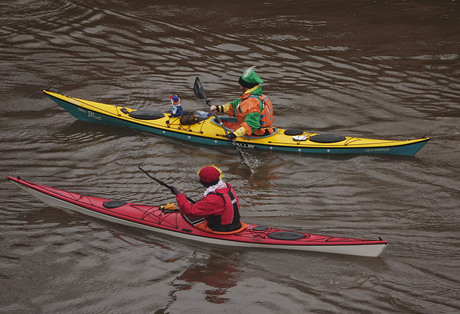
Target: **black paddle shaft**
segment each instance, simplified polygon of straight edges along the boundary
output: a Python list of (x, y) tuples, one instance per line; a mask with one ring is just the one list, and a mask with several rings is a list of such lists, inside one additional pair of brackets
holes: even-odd
[[(199, 77), (196, 77), (194, 85), (194, 92), (197, 97), (201, 99), (204, 99), (206, 103), (210, 108), (211, 106), (211, 101), (207, 99), (206, 94), (206, 93), (200, 80)], [(224, 127), (222, 122), (215, 112), (213, 111), (212, 113), (216, 119), (219, 124), (221, 125), (224, 130), (224, 131), (227, 136), (227, 129)]]
[[(206, 94), (206, 93), (200, 80), (199, 77), (196, 77), (194, 85), (194, 92), (197, 97), (201, 99), (204, 99), (206, 103), (210, 108), (211, 106), (211, 101), (207, 99)], [(233, 147), (236, 149), (240, 156), (243, 163), (244, 164), (249, 168), (252, 173), (253, 171), (248, 162), (246, 158), (238, 145), (234, 139), (232, 140), (231, 140)], [(214, 116), (219, 125), (223, 128), (226, 138), (228, 134), (227, 129), (223, 124), (221, 120), (213, 110), (212, 113)]]
[[(172, 187), (161, 180), (156, 178), (152, 176), (146, 171), (141, 167), (139, 165), (139, 169), (144, 172), (147, 176), (160, 184), (169, 189), (172, 191), (171, 188)], [(195, 201), (190, 198), (186, 196), (187, 200), (191, 202), (191, 203), (195, 203)]]

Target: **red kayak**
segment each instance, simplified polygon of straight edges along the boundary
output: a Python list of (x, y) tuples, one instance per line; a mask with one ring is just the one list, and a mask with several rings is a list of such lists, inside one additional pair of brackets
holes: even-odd
[(176, 210), (169, 210), (162, 206), (155, 206), (132, 203), (119, 200), (112, 200), (69, 192), (9, 176), (8, 179), (45, 203), (53, 207), (74, 211), (83, 214), (116, 223), (144, 229), (168, 235), (200, 242), (229, 246), (295, 250), (331, 253), (373, 257), (379, 256), (388, 244), (386, 240), (367, 240), (336, 237), (289, 231), (261, 225), (247, 224), (247, 228), (234, 234), (220, 234), (210, 233), (199, 229), (194, 226), (203, 220), (193, 220), (183, 215)]

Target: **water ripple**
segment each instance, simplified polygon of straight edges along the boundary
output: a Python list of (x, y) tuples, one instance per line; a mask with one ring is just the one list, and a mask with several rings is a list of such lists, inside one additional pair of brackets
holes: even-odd
[[(459, 103), (458, 11), (456, 2), (346, 2), (303, 1), (254, 3), (222, 2), (216, 3), (176, 1), (169, 3), (147, 3), (143, 1), (46, 1), (28, 0), (3, 2), (0, 29), (0, 65), (3, 101), (0, 111), (2, 176), (15, 175), (79, 193), (150, 204), (173, 202), (175, 196), (139, 171), (138, 165), (196, 200), (203, 194), (195, 171), (208, 163), (220, 166), (240, 196), (243, 219), (251, 222), (332, 235), (387, 239), (391, 243), (381, 258), (370, 260), (352, 257), (259, 250), (231, 250), (201, 245), (122, 227), (56, 209), (38, 202), (5, 180), (2, 184), (2, 284), (2, 307), (9, 312), (75, 312), (95, 312), (116, 308), (124, 312), (235, 311), (235, 303), (248, 311), (309, 312), (315, 311), (388, 312), (458, 312), (456, 266), (458, 262), (458, 167)], [(212, 102), (218, 104), (239, 97), (238, 78), (248, 66), (254, 66), (265, 82), (263, 88), (275, 104), (275, 123), (279, 126), (365, 137), (406, 139), (428, 134), (433, 138), (415, 158), (392, 156), (306, 156), (249, 151), (257, 170), (251, 176), (232, 148), (202, 147), (129, 129), (79, 122), (39, 92), (49, 86), (70, 96), (139, 108), (169, 110), (169, 95), (178, 92), (187, 108), (206, 108), (206, 104), (192, 94), (193, 79), (199, 75)]]

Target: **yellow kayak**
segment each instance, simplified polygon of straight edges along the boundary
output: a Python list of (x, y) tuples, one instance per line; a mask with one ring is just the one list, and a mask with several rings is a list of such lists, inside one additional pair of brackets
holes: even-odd
[[(63, 108), (79, 120), (127, 127), (152, 133), (171, 137), (200, 144), (232, 146), (232, 141), (224, 137), (225, 133), (224, 129), (212, 116), (201, 120), (197, 119), (193, 124), (182, 124), (180, 117), (171, 117), (169, 113), (164, 113), (145, 110), (138, 110), (124, 106), (105, 104), (71, 97), (45, 90), (43, 92)], [(296, 129), (287, 129), (277, 128), (275, 134), (255, 137), (251, 136), (239, 137), (235, 140), (238, 146), (253, 149), (259, 149), (312, 154), (385, 154), (413, 156), (429, 141), (429, 137), (407, 140), (387, 140), (350, 137), (337, 134), (328, 134), (309, 132)], [(230, 121), (235, 118), (222, 117), (219, 119)]]

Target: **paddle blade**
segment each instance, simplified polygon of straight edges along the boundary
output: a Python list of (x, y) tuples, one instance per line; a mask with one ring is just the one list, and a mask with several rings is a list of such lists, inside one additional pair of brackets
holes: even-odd
[(199, 78), (200, 77), (196, 77), (194, 84), (193, 90), (194, 89), (195, 96), (201, 99), (206, 99), (206, 94), (203, 87), (201, 82)]

